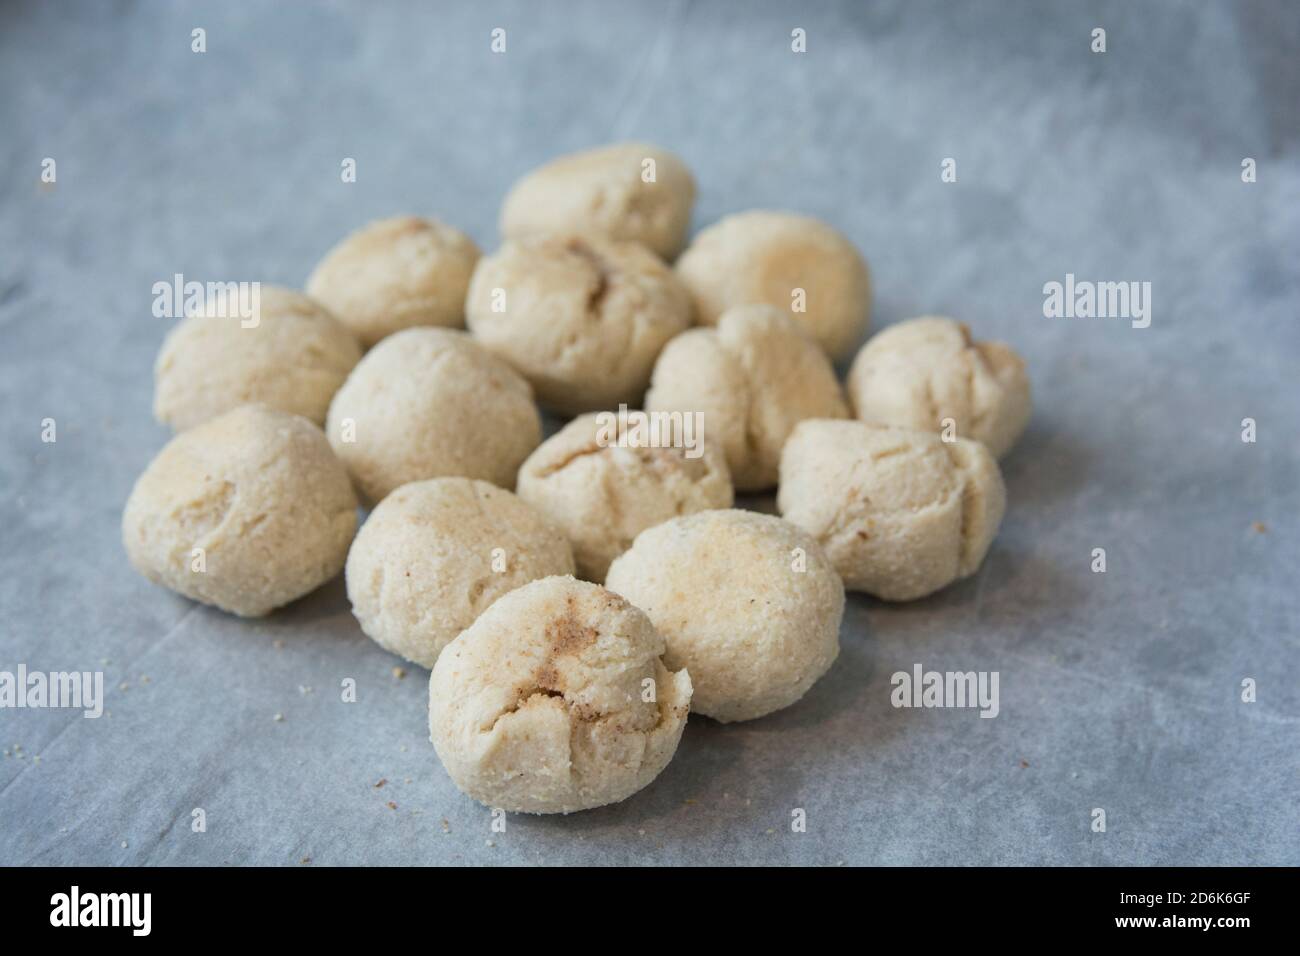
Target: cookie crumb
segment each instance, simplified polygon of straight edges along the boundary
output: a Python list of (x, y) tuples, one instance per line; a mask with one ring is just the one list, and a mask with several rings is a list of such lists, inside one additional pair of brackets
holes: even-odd
[(1262, 534), (1267, 532), (1269, 528), (1262, 522), (1256, 521), (1252, 523), (1252, 529), (1257, 533)]
[(373, 786), (374, 789), (379, 789), (385, 786), (388, 782), (386, 778), (380, 778)]
[(392, 670), (393, 678), (400, 680), (406, 676), (406, 670), (401, 667), (395, 666)]

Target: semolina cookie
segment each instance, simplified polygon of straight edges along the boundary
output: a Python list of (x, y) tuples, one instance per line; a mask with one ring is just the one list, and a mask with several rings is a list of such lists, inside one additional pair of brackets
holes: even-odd
[(700, 232), (676, 264), (676, 272), (692, 295), (698, 323), (712, 326), (733, 306), (765, 302), (792, 316), (833, 360), (847, 355), (868, 327), (871, 289), (868, 267), (859, 252), (847, 238), (821, 220), (791, 213), (756, 210), (729, 216)]
[(537, 511), (510, 492), (483, 481), (463, 478), (438, 478), (403, 485), (384, 498), (365, 521), (349, 552), (346, 567), (347, 592), (362, 630), (385, 649), (431, 669), (442, 649), (500, 596), (537, 578), (574, 573), (573, 553), (563, 535)]
[(1024, 361), (1009, 346), (996, 342), (975, 342), (966, 324), (942, 317), (924, 317), (904, 321), (878, 333), (861, 348), (850, 370), (847, 387), (857, 417), (866, 422), (929, 431), (943, 431), (945, 419), (951, 419), (956, 435), (983, 442), (997, 458), (1007, 453), (1021, 435), (1031, 414), (1030, 388)]
[(466, 291), (480, 252), (473, 240), (461, 231), (437, 221), (408, 215), (374, 221), (344, 238), (323, 257), (307, 280), (306, 292), (327, 306), (354, 334), (367, 349), (397, 331), (416, 326), (463, 327)]
[(400, 485), (435, 477), (454, 476), (481, 479), (510, 490), (519, 466), (541, 440), (541, 421), (526, 381), (463, 332), (422, 327), (390, 335), (363, 358), (331, 403), (326, 434), (335, 451), (346, 466), (361, 496), (374, 504)]
[(839, 629), (845, 605), (844, 587), (822, 548), (802, 530), (774, 516), (749, 511), (720, 510), (679, 517), (640, 533), (632, 548), (612, 563), (606, 586), (644, 610), (666, 641), (665, 666), (689, 671), (695, 690), (691, 709), (724, 722), (755, 719), (797, 702), (831, 666), (839, 652)]
[(652, 412), (702, 412), (707, 434), (723, 448), (735, 489), (746, 493), (771, 489), (777, 482), (781, 450), (790, 431), (804, 418), (848, 418), (848, 407), (829, 361), (788, 316), (769, 305), (736, 306), (721, 317), (716, 328), (692, 329), (669, 342), (656, 363), (645, 405)]
[(341, 572), (356, 526), (356, 500), (346, 472), (318, 427), (304, 418), (260, 405), (245, 405), (177, 435), (161, 450), (137, 481), (124, 510), (122, 530), (124, 546), (132, 564), (144, 577), (190, 598), (244, 617), (259, 617), (310, 592)]
[(178, 431), (193, 427), (244, 404), (259, 403), (308, 418), (319, 426), (324, 423), (330, 400), (362, 355), (354, 336), (320, 305), (301, 293), (276, 286), (260, 285), (255, 315), (246, 317), (218, 307), (216, 300), (208, 300), (202, 310), (187, 316), (169, 333), (155, 363), (154, 415), (158, 421)]
[(661, 659), (665, 642), (642, 611), (606, 589), (568, 577), (551, 577), (531, 582), (501, 597), (444, 649), (431, 673), (429, 713), (431, 740), (448, 774), (461, 790), (479, 802), (513, 812), (565, 813), (619, 802), (649, 784), (666, 766), (676, 749), (687, 718), (693, 688), (687, 671), (669, 672)]
[(938, 434), (849, 421), (809, 420), (796, 427), (784, 449), (777, 505), (782, 515), (818, 540), (850, 590), (863, 591), (885, 600), (902, 601), (924, 597), (978, 570), (996, 534), (1005, 510), (1006, 492), (996, 460), (984, 444), (964, 438), (945, 443)]
[(508, 239), (544, 233), (586, 234), (639, 242), (669, 261), (684, 247), (696, 192), (694, 180), (682, 160), (668, 151), (646, 144), (624, 142), (560, 157), (521, 178), (506, 197), (500, 216), (500, 234)]
[(611, 561), (629, 547), (640, 531), (673, 517), (707, 509), (732, 507), (733, 493), (725, 458), (717, 447), (697, 435), (691, 447), (648, 447), (636, 434), (635, 411), (622, 418), (610, 413), (588, 414), (575, 419), (539, 447), (524, 463), (518, 475), (518, 495), (554, 521), (566, 534), (573, 547), (578, 573), (591, 581), (602, 582)]
[(650, 251), (637, 243), (576, 236), (542, 236), (509, 241), (494, 255), (483, 259), (473, 275), (467, 307), (468, 325), (476, 339), (519, 371), (531, 383), (542, 406), (567, 415), (641, 403), (655, 360), (664, 344), (691, 324), (690, 300), (670, 269)]

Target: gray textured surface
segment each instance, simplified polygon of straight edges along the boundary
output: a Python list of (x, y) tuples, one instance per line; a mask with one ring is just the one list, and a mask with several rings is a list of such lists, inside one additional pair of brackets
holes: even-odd
[[(702, 3), (592, 4), (4, 4), (0, 9), (0, 487), (0, 669), (105, 669), (110, 716), (90, 721), (68, 711), (0, 711), (0, 742), (25, 753), (0, 758), (0, 863), (43, 863), (797, 862), (802, 863), (1300, 863), (1297, 799), (1300, 362), (1300, 13), (1289, 3), (1101, 5), (1026, 4), (747, 5), (745, 17)], [(682, 152), (702, 185), (695, 228), (748, 206), (789, 207), (831, 219), (868, 254), (877, 281), (875, 327), (928, 311), (955, 315), (1026, 354), (1037, 394), (1031, 431), (1004, 465), (1012, 503), (1000, 536), (979, 575), (928, 600), (897, 608), (851, 597), (839, 663), (800, 705), (765, 720), (729, 728), (692, 718), (675, 761), (654, 785), (621, 805), (566, 818), (511, 818), (506, 834), (489, 833), (490, 814), (455, 791), (426, 741), (424, 672), (393, 678), (393, 660), (358, 632), (339, 581), (265, 621), (246, 624), (148, 585), (127, 567), (119, 542), (119, 512), (135, 476), (169, 436), (150, 420), (151, 363), (168, 324), (150, 316), (151, 283), (172, 276), (300, 283), (317, 257), (344, 232), (375, 216), (407, 211), (439, 215), (493, 247), (498, 201), (517, 174), (562, 151), (635, 136)], [(1001, 672), (1001, 715), (891, 709), (889, 675), (914, 665)], [(1043, 318), (1041, 286), (1070, 272), (1082, 278), (1153, 282), (1153, 324)], [(508, 28), (508, 54), (489, 54), (488, 31)], [(57, 187), (37, 184), (44, 156), (58, 161)], [(341, 157), (358, 158), (359, 183), (339, 183)], [(1089, 53), (1089, 30), (1107, 27), (1109, 53)], [(1091, 548), (1108, 549), (1108, 574), (1089, 572)], [(357, 678), (360, 702), (340, 703), (341, 678)], [(208, 54), (189, 51), (193, 26), (208, 29)], [(939, 162), (957, 158), (959, 183), (941, 184)], [(794, 26), (808, 29), (808, 54), (789, 52)], [(58, 420), (57, 444), (38, 441), (42, 418)], [(1258, 680), (1258, 703), (1239, 702), (1242, 678)], [(1107, 833), (1089, 832), (1091, 808), (1107, 809)], [(1245, 416), (1258, 419), (1258, 443), (1238, 440)], [(1241, 183), (1240, 161), (1258, 160), (1259, 182)], [(808, 833), (789, 832), (794, 807), (807, 809)], [(190, 832), (191, 808), (206, 809), (208, 832)]]

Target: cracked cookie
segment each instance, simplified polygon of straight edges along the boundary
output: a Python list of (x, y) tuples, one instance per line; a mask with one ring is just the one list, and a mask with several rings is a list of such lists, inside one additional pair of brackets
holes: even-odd
[(1030, 388), (1024, 361), (1009, 346), (996, 342), (973, 341), (968, 326), (948, 318), (927, 316), (898, 323), (872, 337), (855, 356), (846, 384), (856, 416), (864, 422), (940, 432), (949, 418), (956, 436), (982, 441), (997, 458), (1007, 453), (1023, 432), (1031, 413)]
[(783, 451), (777, 504), (782, 516), (818, 539), (848, 588), (899, 602), (923, 597), (977, 571), (996, 534), (1005, 509), (1006, 493), (996, 460), (984, 444), (964, 438), (946, 442), (938, 434), (849, 421), (808, 420), (797, 425)]
[(609, 145), (560, 157), (522, 177), (511, 189), (502, 206), (499, 231), (507, 239), (541, 233), (558, 232), (593, 235), (639, 242), (669, 261), (684, 247), (695, 196), (695, 182), (682, 160), (666, 150), (639, 142)]
[(722, 446), (736, 491), (757, 492), (776, 485), (781, 449), (792, 428), (804, 418), (848, 418), (848, 407), (830, 362), (791, 318), (771, 306), (753, 305), (732, 308), (711, 328), (692, 329), (675, 338), (664, 349), (655, 366), (645, 406), (651, 412), (702, 412), (709, 439)]
[(694, 448), (636, 446), (619, 418), (611, 427), (618, 433), (605, 436), (607, 413), (579, 416), (540, 446), (520, 467), (517, 494), (553, 520), (566, 534), (573, 547), (578, 573), (591, 581), (602, 582), (611, 561), (628, 548), (641, 531), (670, 518), (712, 508), (730, 508), (734, 497), (725, 458), (716, 446), (703, 440)]
[(604, 588), (568, 577), (549, 577), (529, 583), (501, 597), (441, 652), (430, 677), (430, 738), (450, 777), (462, 791), (482, 803), (514, 812), (566, 813), (621, 801), (649, 784), (664, 769), (675, 751), (686, 721), (693, 688), (686, 670), (671, 672), (661, 660), (665, 642), (643, 612)]
[(670, 269), (650, 251), (637, 243), (576, 236), (543, 236), (507, 241), (496, 254), (483, 259), (474, 273), (467, 305), (468, 326), (475, 338), (529, 379), (543, 407), (569, 415), (640, 404), (656, 358), (666, 342), (691, 324), (690, 300)]

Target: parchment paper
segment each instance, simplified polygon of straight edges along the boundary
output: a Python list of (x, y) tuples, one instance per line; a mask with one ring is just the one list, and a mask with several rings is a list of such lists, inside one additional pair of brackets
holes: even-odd
[[(1297, 804), (1300, 359), (1300, 11), (1278, 3), (593, 3), (13, 3), (0, 6), (0, 488), (0, 670), (104, 670), (108, 711), (97, 721), (65, 709), (0, 711), (0, 864), (628, 863), (1145, 864), (1300, 864)], [(404, 212), (439, 216), (494, 248), (499, 202), (515, 177), (559, 153), (618, 139), (646, 139), (680, 152), (701, 185), (694, 229), (747, 207), (789, 208), (828, 219), (861, 246), (875, 274), (874, 329), (918, 314), (952, 314), (1028, 358), (1036, 409), (1027, 436), (1003, 463), (1011, 507), (980, 573), (930, 599), (899, 606), (851, 595), (836, 667), (799, 705), (760, 721), (727, 727), (693, 716), (675, 760), (651, 787), (620, 805), (564, 818), (509, 817), (505, 832), (449, 782), (426, 738), (426, 673), (379, 650), (353, 622), (341, 580), (261, 622), (241, 621), (152, 587), (126, 565), (119, 516), (134, 479), (169, 436), (151, 417), (152, 362), (171, 321), (151, 316), (152, 284), (173, 277), (301, 284), (319, 255), (367, 219)], [(1066, 278), (1152, 282), (1152, 323), (1043, 317), (1043, 285)], [(925, 669), (998, 671), (1001, 713), (891, 707), (891, 673)], [(494, 27), (507, 29), (507, 53), (489, 51)], [(355, 158), (358, 182), (341, 183), (340, 163)], [(43, 159), (56, 160), (57, 182), (41, 186)], [(1107, 52), (1091, 52), (1093, 28), (1107, 30)], [(191, 52), (193, 29), (206, 29), (207, 53)], [(791, 52), (793, 29), (806, 30), (807, 53)], [(357, 703), (339, 699), (347, 677), (358, 682)], [(1107, 572), (1092, 572), (1093, 548), (1106, 549)], [(43, 419), (56, 420), (57, 442), (41, 442)], [(1242, 159), (1255, 159), (1257, 182), (1242, 182)], [(1242, 419), (1256, 420), (1257, 441), (1242, 442)], [(957, 182), (940, 181), (946, 158), (956, 160)]]

